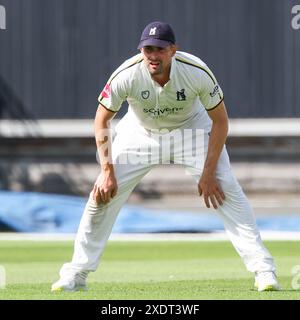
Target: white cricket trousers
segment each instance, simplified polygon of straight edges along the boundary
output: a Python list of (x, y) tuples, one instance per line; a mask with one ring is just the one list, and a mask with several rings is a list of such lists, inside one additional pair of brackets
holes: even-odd
[[(170, 152), (165, 151), (168, 147), (161, 151), (162, 143), (159, 139), (162, 135), (158, 134), (153, 135), (142, 128), (133, 130), (125, 126), (126, 130), (121, 128), (115, 137), (112, 147), (115, 173), (118, 185), (117, 195), (107, 204), (97, 204), (93, 199), (91, 193), (83, 214), (76, 236), (72, 261), (63, 265), (60, 272), (61, 277), (86, 277), (88, 272), (96, 270), (118, 214), (121, 208), (128, 198), (135, 187), (145, 175), (160, 161), (165, 163), (169, 160), (182, 164), (188, 173), (198, 182), (201, 176), (208, 143), (209, 136), (207, 132), (202, 137), (203, 146), (198, 146), (198, 161), (202, 156), (202, 161), (196, 164), (191, 155), (182, 156), (182, 149), (178, 148), (179, 143), (173, 143)], [(223, 222), (226, 231), (234, 247), (242, 259), (249, 272), (275, 271), (273, 258), (263, 244), (249, 203), (231, 169), (228, 155), (225, 146), (219, 158), (216, 173), (216, 177), (224, 193), (226, 198), (222, 205), (217, 210), (213, 209)], [(188, 143), (189, 137), (185, 137), (184, 144), (189, 147)], [(168, 138), (168, 134), (164, 133), (164, 138)], [(194, 139), (196, 134), (189, 136)], [(198, 201), (203, 201), (200, 197)]]

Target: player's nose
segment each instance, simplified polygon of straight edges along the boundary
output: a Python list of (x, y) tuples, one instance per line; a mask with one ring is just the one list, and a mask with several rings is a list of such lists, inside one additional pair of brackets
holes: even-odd
[(158, 62), (159, 58), (157, 54), (150, 54), (150, 55), (148, 59), (152, 62)]

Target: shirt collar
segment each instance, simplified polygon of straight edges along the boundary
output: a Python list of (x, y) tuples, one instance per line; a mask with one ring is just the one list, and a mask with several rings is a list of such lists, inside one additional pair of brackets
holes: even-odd
[(177, 64), (175, 56), (172, 57), (171, 65), (170, 76), (170, 80), (174, 79), (176, 71)]

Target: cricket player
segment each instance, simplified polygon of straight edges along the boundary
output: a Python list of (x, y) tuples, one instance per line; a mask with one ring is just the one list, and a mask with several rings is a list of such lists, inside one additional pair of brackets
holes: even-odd
[[(249, 203), (232, 171), (225, 145), (228, 129), (228, 120), (222, 90), (211, 70), (202, 60), (188, 53), (177, 51), (174, 32), (169, 24), (163, 22), (155, 21), (146, 26), (142, 33), (138, 47), (140, 53), (126, 61), (113, 73), (99, 97), (99, 104), (95, 119), (95, 136), (101, 166), (101, 170), (85, 208), (76, 237), (72, 261), (63, 265), (60, 271), (60, 279), (52, 285), (52, 291), (69, 291), (86, 290), (86, 280), (89, 272), (96, 270), (119, 211), (143, 176), (159, 163), (180, 163), (193, 177), (197, 183), (199, 193), (208, 208), (213, 207), (220, 218), (233, 245), (249, 271), (255, 274), (255, 287), (260, 291), (279, 290), (273, 258), (263, 244)], [(113, 141), (109, 130), (111, 120), (126, 99), (129, 105), (129, 111), (118, 123)], [(173, 144), (169, 153), (164, 151), (163, 141), (173, 138), (175, 133), (184, 140)], [(202, 131), (201, 144), (188, 143), (196, 139), (198, 130)], [(180, 149), (181, 142), (189, 150)], [(191, 130), (192, 134), (184, 135), (185, 130)], [(191, 155), (195, 153), (196, 159)]]

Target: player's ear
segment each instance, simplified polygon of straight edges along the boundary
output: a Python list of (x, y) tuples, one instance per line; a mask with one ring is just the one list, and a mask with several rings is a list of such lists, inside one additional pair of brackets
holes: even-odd
[(177, 45), (173, 44), (175, 45), (171, 45), (172, 56), (174, 56), (176, 53), (177, 49)]

